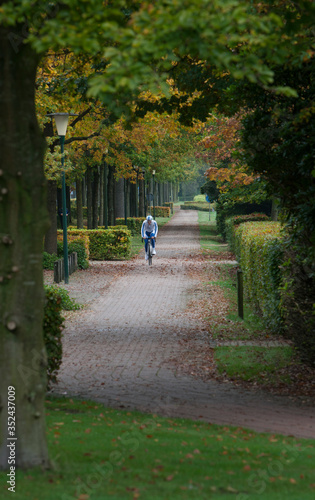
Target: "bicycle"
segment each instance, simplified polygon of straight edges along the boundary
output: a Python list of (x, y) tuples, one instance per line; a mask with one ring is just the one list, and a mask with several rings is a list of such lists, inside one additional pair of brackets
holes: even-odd
[(152, 239), (151, 237), (149, 238), (148, 239), (147, 251), (148, 255), (148, 265), (151, 266), (152, 264), (152, 255), (153, 257), (152, 249), (153, 251), (152, 243)]
[[(148, 240), (147, 246), (148, 264), (150, 267), (152, 264), (153, 251), (152, 240), (154, 238), (149, 237), (145, 238)], [(142, 239), (143, 241), (143, 238)]]

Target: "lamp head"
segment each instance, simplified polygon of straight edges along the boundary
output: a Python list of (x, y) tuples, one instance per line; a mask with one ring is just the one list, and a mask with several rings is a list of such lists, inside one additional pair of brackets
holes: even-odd
[(56, 125), (58, 135), (61, 136), (65, 136), (66, 134), (68, 123), (69, 116), (77, 116), (76, 114), (72, 113), (52, 113), (47, 115), (48, 116), (54, 117)]

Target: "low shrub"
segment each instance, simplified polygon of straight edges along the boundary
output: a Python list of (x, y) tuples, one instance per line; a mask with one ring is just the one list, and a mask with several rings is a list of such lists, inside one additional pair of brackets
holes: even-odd
[(165, 202), (164, 204), (165, 206), (170, 208), (171, 213), (173, 213), (174, 207), (174, 202)]
[(132, 235), (139, 234), (140, 234), (142, 223), (144, 219), (142, 216), (142, 218), (138, 217), (139, 218), (133, 217), (129, 217), (131, 218), (127, 218), (127, 225), (128, 226), (124, 225), (125, 219), (123, 218), (117, 218), (116, 220), (116, 224), (121, 228), (126, 228), (130, 230)]
[(62, 299), (57, 287), (45, 286), (46, 299), (44, 309), (44, 314), (43, 329), (44, 339), (47, 355), (47, 382), (48, 388), (52, 383), (56, 382), (57, 375), (62, 361), (62, 332), (64, 319), (61, 314), (62, 308)]
[(57, 254), (50, 254), (46, 252), (43, 252), (43, 269), (50, 270), (54, 270), (54, 262), (59, 259), (58, 258)]
[(253, 214), (241, 215), (237, 215), (225, 220), (225, 231), (226, 239), (229, 245), (232, 252), (235, 252), (235, 230), (237, 226), (241, 224), (246, 222), (261, 221), (269, 221), (270, 219), (266, 214), (260, 213), (251, 213)]
[[(74, 228), (70, 227), (68, 227), (67, 236), (68, 245), (73, 242), (80, 242), (80, 245), (84, 247), (86, 255), (86, 258), (88, 261), (89, 257), (89, 239), (88, 235), (87, 230), (83, 229), (78, 229)], [(57, 240), (60, 242), (64, 241), (63, 240), (63, 231), (58, 229), (57, 234)]]
[(129, 254), (131, 245), (131, 232), (127, 229), (122, 229), (115, 226), (115, 229), (99, 230), (88, 230), (89, 238), (90, 258), (96, 260), (111, 260), (127, 258)]
[(227, 202), (221, 201), (220, 202), (220, 198), (216, 203), (216, 209), (217, 213), (216, 218), (216, 225), (218, 233), (226, 240), (226, 228), (225, 223), (226, 219), (230, 218), (237, 215), (248, 215), (254, 213), (263, 213), (270, 217), (271, 213), (272, 202), (269, 200), (259, 203), (236, 203), (232, 204)]
[(44, 285), (46, 299), (44, 309), (44, 314), (43, 329), (44, 339), (47, 355), (47, 384), (49, 389), (51, 384), (56, 382), (57, 376), (62, 360), (62, 334), (64, 319), (62, 315), (62, 310), (77, 310), (82, 307), (74, 300), (70, 298), (67, 290), (56, 285)]
[[(162, 217), (162, 218), (166, 217), (170, 217), (170, 214), (171, 210), (169, 206), (156, 206), (155, 209), (155, 217)], [(153, 216), (153, 207), (152, 210), (150, 214)], [(146, 214), (149, 215), (149, 214), (150, 213)]]
[[(103, 228), (92, 230), (80, 229), (82, 230), (73, 229), (69, 230), (68, 235), (77, 241), (83, 239), (85, 249), (87, 249), (89, 258), (93, 260), (111, 260), (124, 258), (128, 257), (131, 244), (131, 235), (129, 230), (121, 227), (122, 226), (114, 226), (107, 229)], [(62, 231), (58, 231), (58, 237), (62, 242), (63, 236)]]
[(279, 288), (281, 284), (282, 276), (280, 265), (283, 263), (284, 248), (281, 236), (281, 226), (279, 222), (249, 222), (241, 224), (235, 229), (235, 253), (243, 271), (244, 283), (244, 292), (251, 303), (254, 307), (262, 316), (267, 327), (274, 331), (283, 330), (283, 317), (280, 305), (280, 292)]
[(207, 202), (197, 202), (191, 201), (193, 202), (183, 202), (185, 203), (180, 205), (180, 209), (185, 210), (194, 210), (205, 211), (209, 211), (209, 203)]
[(195, 196), (194, 197), (193, 201), (196, 202), (206, 202), (206, 195), (204, 194), (199, 194)]
[[(73, 252), (77, 252), (78, 266), (81, 269), (88, 269), (89, 265), (88, 253), (86, 247), (86, 242), (87, 244), (86, 238), (81, 237), (77, 238), (73, 237), (75, 238), (70, 238), (68, 245), (68, 254)], [(58, 234), (57, 253), (60, 259), (63, 255), (63, 234), (61, 230), (61, 234)]]

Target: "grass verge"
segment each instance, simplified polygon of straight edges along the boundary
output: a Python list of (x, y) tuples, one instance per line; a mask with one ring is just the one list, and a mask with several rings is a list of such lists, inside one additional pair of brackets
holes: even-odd
[[(223, 346), (215, 349), (215, 357), (219, 373), (224, 373), (231, 379), (237, 378), (246, 381), (251, 381), (270, 384), (274, 379), (275, 375), (278, 380), (278, 372), (283, 369), (289, 367), (292, 361), (293, 352), (291, 347), (273, 347), (243, 346)], [(285, 383), (290, 383), (289, 375), (284, 372), (280, 377), (280, 382)]]
[[(260, 317), (252, 310), (250, 305), (244, 299), (244, 320), (238, 317), (237, 306), (237, 285), (236, 268), (234, 264), (223, 263), (216, 266), (216, 273), (212, 272), (213, 280), (204, 282), (205, 287), (209, 288), (209, 313), (206, 318), (208, 322), (211, 339), (223, 342), (261, 343), (261, 342), (282, 340), (281, 338), (269, 332), (265, 327)], [(290, 385), (292, 366), (300, 364), (292, 347), (285, 345), (278, 347), (271, 346), (247, 345), (240, 346), (230, 345), (215, 348), (215, 356), (218, 372), (231, 380), (242, 381), (271, 389), (276, 388), (280, 389), (285, 384)], [(199, 217), (201, 232), (201, 245), (205, 248), (209, 244), (207, 257), (211, 263), (211, 256), (215, 260), (218, 251), (216, 247), (214, 252), (208, 242), (214, 241), (216, 228), (215, 221), (206, 223), (204, 215), (201, 211)], [(214, 298), (217, 297), (217, 307), (213, 307)], [(207, 305), (203, 311), (207, 316)], [(223, 301), (225, 306), (221, 308)]]
[[(250, 500), (256, 498), (260, 500), (295, 500), (299, 498), (310, 500), (314, 498), (314, 483), (313, 466), (315, 458), (314, 441), (267, 434), (260, 434), (241, 428), (224, 427), (185, 419), (162, 418), (155, 415), (145, 415), (135, 412), (113, 410), (95, 402), (50, 398), (47, 402), (47, 433), (50, 455), (54, 462), (54, 469), (47, 471), (37, 469), (26, 471), (17, 471), (15, 500), (102, 500), (109, 498), (116, 500), (162, 500), (191, 499)], [(1, 498), (9, 498), (4, 471), (2, 473)]]

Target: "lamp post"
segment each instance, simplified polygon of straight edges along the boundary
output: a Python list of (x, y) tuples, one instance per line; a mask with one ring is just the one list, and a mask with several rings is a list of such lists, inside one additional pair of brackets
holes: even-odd
[(155, 220), (155, 170), (152, 171), (153, 181), (153, 217)]
[(53, 113), (46, 115), (55, 118), (55, 122), (60, 141), (61, 151), (62, 179), (62, 195), (63, 227), (63, 242), (64, 264), (64, 275), (65, 283), (68, 284), (69, 282), (68, 250), (67, 239), (67, 219), (66, 196), (65, 174), (64, 169), (64, 145), (68, 122), (69, 116), (78, 116), (72, 113)]

